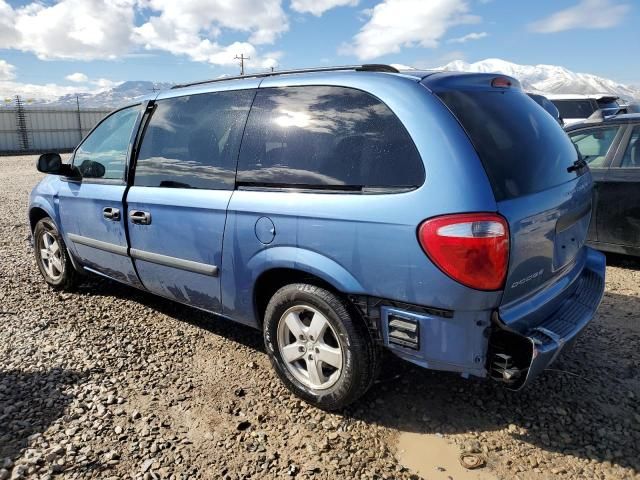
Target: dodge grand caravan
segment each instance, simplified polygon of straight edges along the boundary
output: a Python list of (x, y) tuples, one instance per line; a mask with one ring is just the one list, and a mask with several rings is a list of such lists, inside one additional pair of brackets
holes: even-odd
[(38, 170), (49, 174), (31, 192), (29, 215), (37, 263), (46, 282), (56, 288), (71, 289), (81, 272), (97, 274), (262, 330), (267, 352), (279, 377), (296, 395), (325, 409), (338, 409), (358, 399), (374, 381), (382, 348), (422, 367), (495, 379), (516, 390), (529, 383), (573, 341), (593, 317), (604, 292), (605, 257), (584, 245), (591, 215), (592, 181), (590, 171), (556, 121), (524, 93), (516, 79), (503, 76), (444, 72), (400, 71), (381, 64), (265, 74), (178, 86), (108, 115), (77, 147), (68, 165), (56, 154), (44, 154), (38, 161)]

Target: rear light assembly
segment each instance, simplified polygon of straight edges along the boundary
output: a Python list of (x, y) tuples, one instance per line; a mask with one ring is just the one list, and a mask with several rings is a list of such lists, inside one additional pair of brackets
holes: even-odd
[(509, 249), (509, 233), (507, 221), (501, 216), (490, 213), (474, 213), (470, 214), (456, 214), (437, 217), (424, 221), (418, 229), (418, 239), (423, 249), (430, 259), (445, 273), (458, 282), (474, 289), (487, 291), (500, 290), (504, 287), (508, 267)]
[(491, 85), (492, 87), (497, 88), (509, 88), (513, 85), (510, 79), (503, 77), (497, 77), (492, 80)]

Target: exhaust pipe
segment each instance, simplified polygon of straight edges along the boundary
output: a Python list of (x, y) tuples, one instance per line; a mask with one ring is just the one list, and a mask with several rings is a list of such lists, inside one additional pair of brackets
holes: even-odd
[(494, 327), (489, 343), (488, 362), (487, 369), (491, 378), (506, 385), (510, 389), (519, 389), (524, 383), (527, 378), (528, 371), (533, 359), (533, 349), (530, 340), (526, 337), (513, 332)]

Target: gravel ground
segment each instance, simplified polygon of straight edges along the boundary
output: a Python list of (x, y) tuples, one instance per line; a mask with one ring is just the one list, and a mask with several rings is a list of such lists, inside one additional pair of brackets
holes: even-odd
[(111, 282), (91, 278), (73, 294), (60, 294), (48, 289), (39, 275), (28, 241), (27, 194), (40, 177), (33, 167), (35, 157), (0, 157), (0, 197), (3, 208), (0, 229), (0, 478), (228, 478), (412, 478), (412, 474), (395, 459), (395, 441), (399, 432), (437, 433), (457, 447), (479, 449), (487, 457), (487, 469), (498, 478), (640, 478), (640, 348), (640, 262), (618, 257), (609, 260), (606, 296), (598, 316), (572, 351), (561, 359), (531, 387), (522, 393), (508, 393), (498, 385), (415, 368), (392, 357), (385, 358), (380, 380), (360, 402), (339, 414), (327, 414), (296, 399), (281, 386), (271, 370), (258, 332)]

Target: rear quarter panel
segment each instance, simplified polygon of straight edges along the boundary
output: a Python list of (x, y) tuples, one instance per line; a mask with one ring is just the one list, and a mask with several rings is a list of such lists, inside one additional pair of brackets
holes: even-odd
[[(345, 293), (364, 294), (416, 304), (448, 309), (486, 312), (498, 304), (500, 293), (474, 291), (453, 281), (430, 262), (417, 241), (417, 228), (423, 220), (440, 214), (480, 211), (496, 211), (496, 204), (485, 173), (476, 154), (461, 127), (439, 100), (415, 80), (397, 76), (359, 72), (322, 75), (291, 76), (265, 79), (260, 87), (304, 85), (336, 85), (361, 89), (381, 99), (398, 116), (413, 139), (422, 157), (426, 173), (424, 186), (410, 192), (391, 194), (355, 194), (309, 193), (286, 190), (236, 190), (230, 201), (223, 248), (222, 291), (224, 314), (244, 323), (259, 325), (254, 306), (254, 282), (264, 271), (279, 267), (294, 268), (318, 275)], [(255, 233), (256, 222), (263, 216), (270, 218), (275, 227), (275, 238), (269, 245), (261, 243)]]

